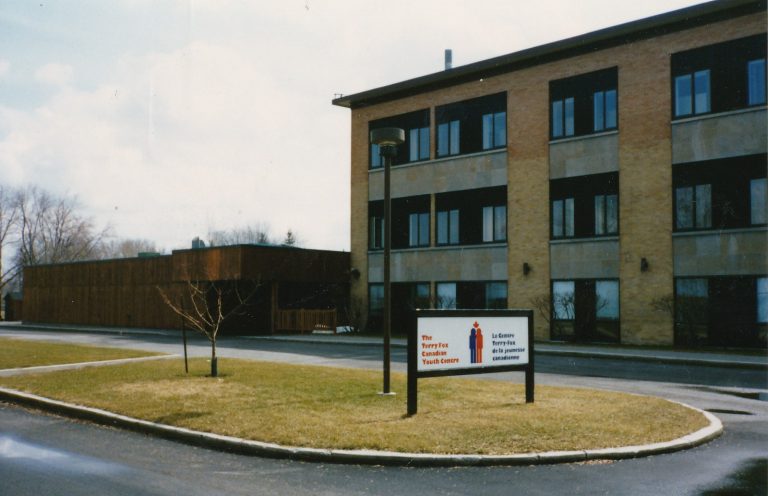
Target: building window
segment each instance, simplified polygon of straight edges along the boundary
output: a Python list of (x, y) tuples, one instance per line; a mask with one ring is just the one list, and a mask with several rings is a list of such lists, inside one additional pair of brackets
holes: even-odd
[(675, 326), (675, 344), (679, 346), (699, 346), (703, 345), (716, 346), (755, 347), (766, 349), (766, 323), (768, 323), (768, 277), (762, 276), (718, 276), (703, 278), (675, 278), (674, 318)]
[(484, 114), (482, 117), (483, 149), (485, 150), (503, 147), (506, 146), (506, 112), (499, 112), (495, 113)]
[(671, 59), (671, 96), (673, 100), (671, 111), (673, 118), (684, 118), (714, 112), (722, 112), (740, 109), (756, 105), (764, 105), (766, 101), (766, 75), (765, 71), (766, 49), (766, 35), (761, 34), (706, 46), (672, 54)]
[(410, 151), (409, 158), (411, 162), (414, 162), (422, 160), (428, 160), (430, 156), (430, 131), (429, 127), (418, 128), (410, 129), (409, 134), (409, 147)]
[(552, 203), (552, 234), (554, 238), (571, 237), (575, 236), (574, 221), (574, 198), (566, 198), (559, 200), (554, 200)]
[(675, 196), (676, 206), (676, 225), (677, 229), (706, 229), (712, 227), (712, 215), (711, 184), (704, 184), (702, 185), (690, 186), (677, 188)]
[[(430, 195), (420, 195), (411, 197), (397, 198), (393, 199), (391, 205), (391, 249), (403, 249), (430, 246)], [(383, 211), (383, 202), (370, 202), (377, 205), (381, 205)]]
[(704, 278), (680, 278), (675, 280), (675, 299), (674, 303), (675, 335), (675, 342), (679, 345), (695, 345), (705, 340), (707, 336), (709, 305), (709, 289), (708, 280)]
[(500, 281), (461, 281), (457, 282), (440, 282), (436, 283), (437, 298), (435, 306), (438, 309), (500, 309), (507, 308), (507, 283)]
[(369, 249), (374, 250), (379, 249), (383, 249), (384, 243), (384, 220), (382, 216), (378, 215), (372, 215), (369, 220)]
[(485, 309), (507, 309), (507, 282), (490, 282), (486, 283), (485, 300)]
[(619, 298), (619, 282), (615, 280), (580, 279), (567, 281), (552, 281), (552, 313), (551, 330), (553, 338), (591, 342), (618, 342), (620, 313)]
[(597, 319), (615, 320), (619, 320), (619, 282), (614, 280), (599, 280), (595, 282), (596, 300), (596, 313)]
[(552, 137), (555, 138), (573, 136), (575, 131), (574, 120), (574, 98), (570, 97), (552, 102)]
[(435, 108), (435, 118), (437, 122), (437, 156), (442, 157), (479, 152), (506, 146), (506, 113), (507, 99), (506, 92), (490, 95), (440, 106)]
[(750, 223), (753, 225), (760, 225), (768, 223), (768, 203), (766, 200), (768, 196), (768, 182), (766, 178), (759, 178), (750, 180)]
[(437, 211), (437, 244), (442, 245), (452, 245), (459, 244), (459, 210), (457, 209)]
[(385, 231), (383, 209), (384, 205), (383, 201), (373, 201), (368, 203), (368, 217), (369, 221), (368, 228), (368, 246), (370, 250), (378, 250), (383, 248)]
[(456, 120), (444, 123), (438, 125), (438, 146), (437, 155), (441, 157), (452, 155), (456, 155), (460, 153), (460, 121)]
[(710, 70), (708, 70), (697, 71), (692, 74), (684, 74), (675, 78), (675, 116), (678, 117), (694, 114), (710, 113)]
[(757, 279), (756, 283), (757, 317), (757, 322), (760, 324), (768, 324), (768, 278), (762, 277)]
[(595, 195), (594, 200), (595, 226), (595, 236), (606, 235), (612, 235), (618, 233), (618, 198), (616, 194), (610, 195)]
[(699, 229), (737, 229), (765, 225), (768, 214), (766, 210), (766, 171), (768, 167), (765, 154), (748, 155), (673, 165), (673, 227), (676, 231)]
[(557, 139), (585, 135), (617, 129), (618, 119), (618, 69), (614, 67), (549, 82), (550, 119), (551, 139)]
[(553, 298), (552, 303), (552, 316), (554, 320), (572, 321), (575, 317), (575, 285), (574, 281), (558, 281), (553, 282), (552, 291)]
[(430, 307), (430, 283), (414, 283), (413, 300), (413, 307), (417, 309), (424, 309)]
[(436, 225), (436, 245), (466, 245), (486, 243), (497, 243), (506, 241), (507, 237), (507, 204), (506, 186), (495, 187), (439, 193), (435, 195)]
[(420, 247), (429, 246), (429, 212), (424, 213), (413, 213), (409, 215), (409, 247)]
[(617, 126), (617, 93), (615, 89), (595, 92), (593, 96), (593, 111), (594, 131), (598, 132), (615, 129)]
[(766, 103), (766, 58), (748, 61), (748, 105), (762, 105)]
[(456, 305), (457, 301), (456, 296), (456, 283), (437, 283), (436, 287), (437, 293), (437, 300), (435, 305), (437, 309), (457, 309)]
[(380, 149), (379, 145), (375, 144), (371, 144), (371, 149), (370, 151), (371, 155), (370, 160), (372, 170), (373, 169), (382, 167), (382, 161), (380, 153)]
[(499, 242), (506, 241), (506, 206), (501, 205), (499, 206), (487, 206), (483, 208), (483, 242)]
[(577, 237), (613, 236), (619, 233), (618, 172), (611, 172), (550, 180), (551, 214), (551, 235), (553, 239)]
[[(388, 127), (397, 127), (405, 130), (405, 142), (397, 148), (391, 163), (393, 166), (430, 159), (430, 109), (424, 109), (416, 111), (384, 118), (369, 122), (369, 137), (371, 130)], [(377, 169), (383, 167), (383, 161), (380, 155), (380, 146), (370, 143), (370, 169)]]
[(384, 284), (369, 284), (369, 309), (370, 313), (377, 315), (382, 313), (384, 305)]

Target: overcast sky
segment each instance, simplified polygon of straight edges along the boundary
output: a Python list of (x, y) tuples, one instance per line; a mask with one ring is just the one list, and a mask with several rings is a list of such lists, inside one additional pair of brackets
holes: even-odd
[(74, 194), (99, 226), (111, 225), (116, 236), (149, 239), (164, 251), (189, 247), (194, 236), (206, 237), (208, 231), (267, 222), (276, 238), (292, 228), (306, 247), (349, 250), (349, 110), (330, 105), (335, 93), (350, 94), (442, 70), (444, 48), (453, 48), (454, 67), (699, 3), (685, 0), (497, 0), (387, 0), (268, 0), (256, 1), (214, 0), (70, 0), (1, 0), (0, 5), (0, 183), (13, 186), (38, 185), (58, 194)]

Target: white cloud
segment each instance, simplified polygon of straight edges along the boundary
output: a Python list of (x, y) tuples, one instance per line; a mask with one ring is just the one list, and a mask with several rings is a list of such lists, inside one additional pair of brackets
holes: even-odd
[[(111, 222), (117, 235), (152, 239), (164, 249), (186, 247), (193, 236), (205, 236), (209, 228), (221, 229), (265, 221), (279, 237), (290, 227), (311, 247), (349, 248), (349, 111), (329, 105), (334, 92), (351, 93), (441, 70), (443, 48), (454, 48), (455, 66), (571, 36), (697, 1), (668, 0), (653, 7), (642, 1), (630, 5), (606, 0), (520, 2), (484, 1), (481, 9), (466, 1), (420, 2), (393, 0), (389, 3), (294, 0), (287, 2), (250, 2), (231, 0), (226, 3), (179, 1), (168, 12), (145, 0), (125, 0), (149, 26), (120, 26), (122, 10), (113, 8), (115, 17), (104, 20), (154, 46), (150, 53), (134, 44), (118, 53), (107, 43), (85, 56), (62, 46), (58, 60), (77, 60), (77, 84), (72, 66), (54, 62), (32, 70), (38, 82), (53, 85), (45, 103), (32, 108), (0, 102), (0, 180), (13, 184), (35, 183), (58, 193), (76, 193), (101, 222)], [(21, 63), (12, 58), (15, 76)], [(8, 69), (0, 59), (0, 77)], [(166, 32), (181, 34), (178, 38), (165, 36)]]
[(72, 82), (74, 73), (73, 68), (69, 65), (57, 63), (49, 63), (39, 68), (35, 73), (35, 80), (41, 83), (57, 86), (63, 86)]
[(336, 158), (307, 139), (310, 130), (331, 141), (334, 128), (344, 127), (345, 113), (328, 112), (329, 99), (301, 95), (283, 85), (284, 73), (267, 70), (260, 56), (229, 46), (195, 42), (176, 51), (122, 59), (114, 75), (115, 83), (106, 83), (91, 92), (64, 86), (47, 104), (30, 113), (0, 108), (0, 129), (11, 130), (0, 143), (0, 168), (15, 184), (36, 183), (54, 191), (77, 192), (82, 202), (113, 224), (118, 235), (153, 239), (166, 248), (184, 247), (195, 235), (205, 236), (209, 228), (229, 228), (262, 221), (270, 224), (278, 237), (290, 227), (313, 247), (343, 248), (348, 247), (347, 216), (348, 191), (337, 195), (338, 184), (346, 184), (348, 161)]

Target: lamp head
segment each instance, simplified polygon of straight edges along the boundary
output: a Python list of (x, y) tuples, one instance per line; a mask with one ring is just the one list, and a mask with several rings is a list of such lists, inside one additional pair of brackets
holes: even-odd
[(370, 132), (370, 139), (371, 143), (382, 147), (389, 146), (396, 146), (405, 142), (405, 133), (402, 128), (388, 127), (384, 128), (375, 129)]

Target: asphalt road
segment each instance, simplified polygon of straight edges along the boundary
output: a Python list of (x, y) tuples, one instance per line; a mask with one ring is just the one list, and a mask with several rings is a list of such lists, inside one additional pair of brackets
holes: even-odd
[[(536, 494), (724, 495), (729, 494), (768, 494), (768, 402), (751, 399), (754, 388), (765, 389), (765, 373), (760, 371), (710, 370), (705, 367), (684, 367), (627, 361), (537, 357), (537, 382), (655, 394), (716, 412), (726, 426), (724, 436), (694, 450), (634, 460), (526, 467), (424, 469), (317, 464), (257, 458), (216, 452), (124, 431), (85, 424), (0, 403), (0, 494), (21, 495), (129, 494), (133, 495), (262, 494), (387, 494), (481, 494), (485, 495)], [(381, 352), (374, 346), (303, 345), (252, 340), (225, 340), (220, 343), (220, 355), (334, 365), (379, 368)], [(181, 346), (161, 336), (134, 336), (34, 333), (34, 337), (178, 352)], [(209, 353), (205, 341), (195, 340), (189, 351), (195, 356)], [(479, 376), (497, 380), (523, 381), (520, 373)], [(404, 369), (404, 353), (396, 349), (394, 369)]]

